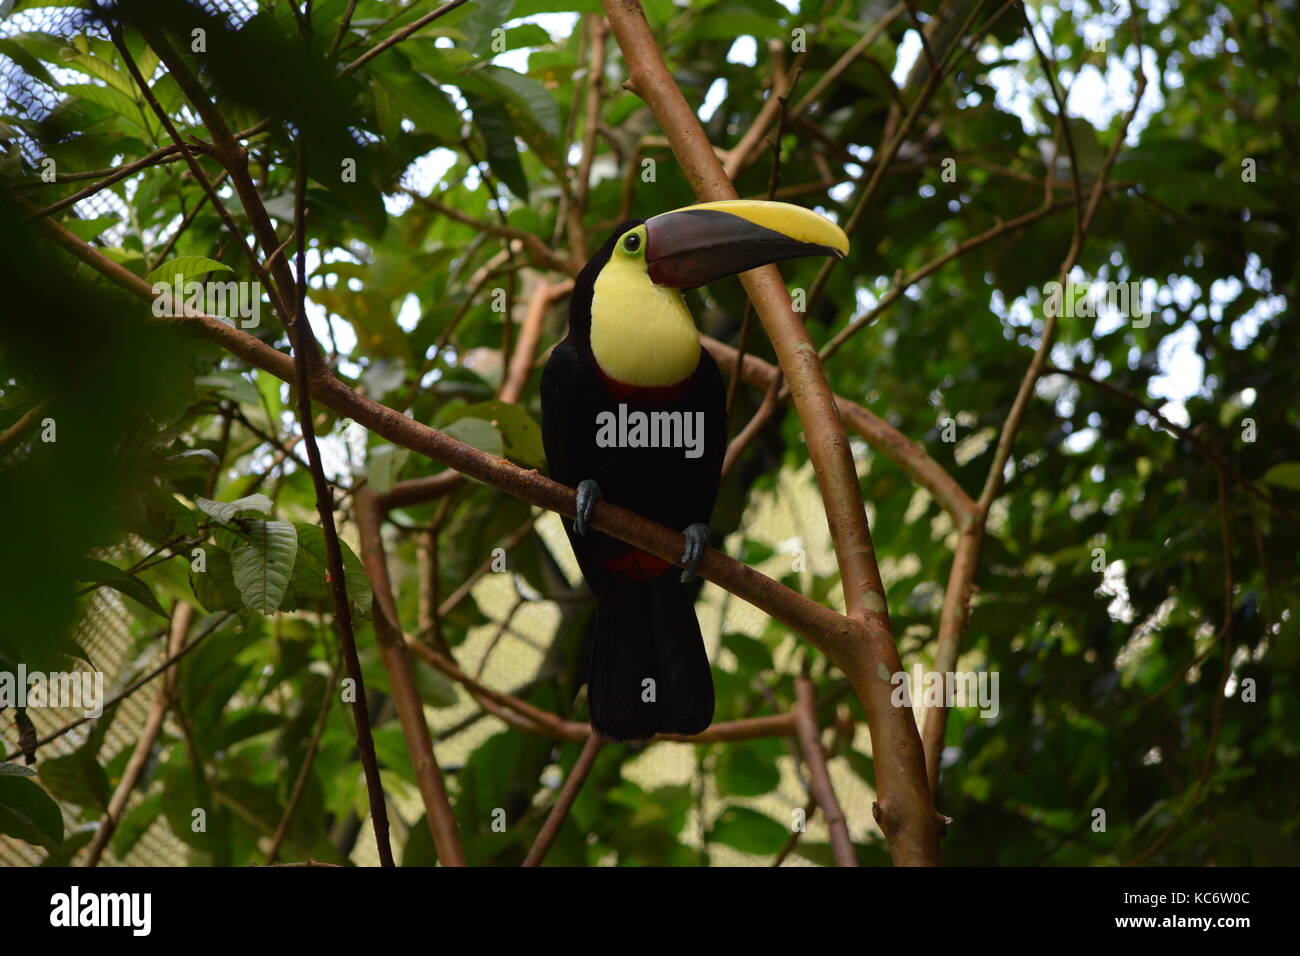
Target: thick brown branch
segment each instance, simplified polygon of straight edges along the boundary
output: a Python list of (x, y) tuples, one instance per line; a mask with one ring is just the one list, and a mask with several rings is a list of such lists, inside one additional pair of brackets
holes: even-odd
[[(841, 578), (849, 621), (862, 625), (863, 639), (838, 644), (830, 657), (847, 674), (865, 707), (875, 750), (883, 828), (895, 861), (906, 864), (938, 863), (939, 822), (931, 803), (919, 736), (910, 709), (892, 706), (889, 676), (901, 669), (852, 456), (823, 368), (800, 317), (794, 313), (778, 268), (768, 266), (745, 273), (741, 279), (775, 348), (801, 420), (825, 507)], [(668, 72), (638, 2), (634, 0), (602, 0), (627, 65), (630, 88), (648, 102), (698, 198), (708, 201), (736, 198), (736, 194), (698, 120)]]
[[(576, 509), (576, 491), (507, 461), (482, 452), (357, 393), (322, 368), (311, 377), (312, 397), (398, 446), (405, 447), (538, 506), (571, 517)], [(713, 549), (708, 549), (698, 574), (742, 598), (783, 623), (821, 649), (850, 646), (861, 639), (861, 626)], [(292, 359), (253, 336), (215, 318), (183, 308), (184, 317), (171, 321), (217, 344), (252, 365), (291, 383), (295, 377)], [(604, 501), (595, 507), (592, 526), (677, 565), (684, 548), (683, 535)], [(152, 287), (141, 278), (108, 258), (56, 223), (46, 220), (40, 225), (55, 242), (120, 287), (145, 300), (152, 301)]]

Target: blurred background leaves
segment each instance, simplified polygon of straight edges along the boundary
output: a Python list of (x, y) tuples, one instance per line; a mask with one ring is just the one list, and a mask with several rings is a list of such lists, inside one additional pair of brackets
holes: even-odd
[[(942, 846), (947, 863), (1119, 864), (1162, 840), (1149, 863), (1299, 863), (1296, 519), (1300, 508), (1296, 297), (1299, 111), (1296, 21), (1280, 3), (1139, 4), (1145, 50), (1139, 54), (1118, 11), (1079, 1), (1028, 10), (1058, 67), (1085, 191), (1117, 132), (1139, 61), (1151, 81), (1073, 277), (1143, 283), (1155, 306), (1147, 327), (1112, 314), (1062, 320), (1051, 359), (1160, 410), (1231, 465), (1227, 515), (1234, 591), (1226, 604), (1217, 469), (1198, 444), (1155, 428), (1152, 414), (1078, 378), (1044, 377), (1015, 444), (1010, 479), (991, 516), (961, 667), (1000, 673), (1000, 714), (953, 710), (937, 806), (956, 820)], [(120, 689), (156, 665), (176, 601), (196, 606), (195, 632), (231, 612), (181, 664), (177, 702), (110, 851), (123, 861), (258, 862), (287, 807), (321, 712), (324, 729), (280, 851), (281, 858), (370, 861), (365, 796), (345, 707), (324, 706), (335, 661), (312, 492), (284, 385), (163, 324), (20, 221), (169, 144), (88, 3), (16, 2), (0, 26), (0, 149), (7, 188), (0, 196), (0, 431), (40, 412), (0, 457), (0, 654), (7, 668), (97, 667)], [(565, 279), (537, 250), (580, 260), (622, 219), (679, 207), (694, 198), (648, 109), (624, 89), (624, 63), (587, 0), (483, 0), (458, 7), (346, 74), (340, 70), (434, 7), (367, 0), (301, 5), (125, 2), (116, 9), (165, 30), (234, 131), (270, 123), (246, 140), (251, 176), (283, 236), (290, 229), (298, 133), (309, 143), (309, 314), (336, 375), (370, 396), (527, 467), (538, 467), (536, 374), (516, 407), (495, 400), (519, 324), (539, 282)], [(777, 196), (845, 218), (925, 69), (911, 18), (899, 14), (858, 57), (841, 59), (894, 5), (883, 1), (643, 3), (668, 64), (716, 147), (732, 149), (754, 122), (776, 78), (797, 76), (791, 102), (822, 89), (780, 132)], [(1071, 176), (1049, 86), (1016, 10), (989, 4), (972, 22), (982, 41), (932, 98), (807, 320), (819, 345), (878, 300), (894, 279), (1043, 202), (1072, 198)], [(1042, 298), (1071, 241), (1069, 204), (950, 261), (906, 294), (827, 363), (832, 386), (917, 441), (974, 496), (1042, 325)], [(590, 607), (551, 515), (539, 519), (471, 595), (434, 623), (429, 616), (530, 517), (521, 502), (465, 481), (447, 498), (397, 511), (386, 533), (403, 629), (444, 643), (489, 682), (572, 720), (586, 717), (579, 682)], [(787, 742), (767, 739), (721, 746), (605, 747), (547, 859), (550, 864), (767, 862), (781, 853), (807, 794)], [(422, 688), (470, 863), (518, 864), (580, 749), (504, 728), (441, 676), (421, 671)], [(862, 712), (839, 675), (781, 628), (708, 585), (700, 596), (723, 719), (789, 710), (799, 661), (809, 658), (832, 767), (864, 864), (888, 861), (869, 811), (871, 763)], [(132, 273), (255, 280), (185, 163), (165, 160), (53, 213), (52, 218)], [(795, 416), (761, 432), (724, 485), (715, 521), (728, 552), (818, 599), (839, 602), (839, 587)], [(36, 778), (0, 767), (0, 853), (55, 863), (82, 849), (127, 761), (134, 710), (39, 749)], [(956, 530), (942, 509), (887, 460), (853, 442), (905, 666), (929, 666)], [(405, 865), (436, 861), (365, 616), (359, 630), (383, 770)], [(349, 490), (364, 477), (378, 488), (441, 471), (318, 409), (317, 426), (353, 546)], [(154, 94), (186, 137), (209, 138), (175, 79), (129, 26), (125, 40)], [(703, 331), (735, 344), (745, 308), (739, 283), (719, 283), (689, 299)], [(284, 591), (251, 599), (238, 574), (238, 555), (287, 570)], [(741, 196), (765, 196), (772, 185), (772, 145), (764, 141), (736, 179)], [(27, 720), (56, 731), (58, 714), (0, 709), (0, 741), (15, 755)], [(918, 18), (951, 28), (972, 9), (965, 0), (920, 0)], [(265, 493), (270, 508), (218, 521), (197, 499), (226, 502)], [(831, 862), (817, 815), (787, 860)], [(606, 49), (597, 122), (584, 112), (595, 41)], [(272, 554), (257, 522), (294, 528), (296, 548)], [(732, 415), (734, 435), (763, 397), (742, 386)], [(564, 334), (565, 303), (546, 311), (542, 349)], [(809, 288), (817, 263), (782, 266), (791, 288)], [(575, 182), (585, 141), (595, 144), (589, 191)], [(256, 336), (285, 346), (266, 303)], [(363, 616), (372, 594), (352, 573), (348, 592)], [(218, 191), (244, 235), (251, 227), (225, 184)], [(1222, 717), (1216, 707), (1224, 652), (1229, 666)], [(193, 831), (192, 808), (209, 807), (207, 831)], [(757, 327), (747, 349), (773, 360)]]

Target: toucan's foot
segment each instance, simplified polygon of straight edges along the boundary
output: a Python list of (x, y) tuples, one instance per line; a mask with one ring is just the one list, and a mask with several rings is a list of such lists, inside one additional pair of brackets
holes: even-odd
[(586, 536), (588, 528), (588, 522), (594, 505), (602, 496), (601, 490), (596, 482), (590, 479), (584, 479), (577, 485), (577, 495), (576, 514), (574, 522), (574, 529), (577, 534)]
[(686, 538), (686, 546), (681, 561), (683, 568), (681, 575), (681, 583), (688, 583), (695, 577), (695, 573), (704, 555), (709, 536), (709, 526), (704, 523), (694, 523), (683, 530)]

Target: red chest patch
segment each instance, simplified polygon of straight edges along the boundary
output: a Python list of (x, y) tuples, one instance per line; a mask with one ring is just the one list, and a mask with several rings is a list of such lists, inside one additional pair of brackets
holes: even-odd
[(690, 376), (678, 383), (666, 386), (639, 386), (617, 381), (598, 368), (602, 383), (610, 396), (617, 401), (649, 405), (667, 405), (680, 400), (687, 390), (694, 377)]
[(637, 581), (646, 581), (659, 576), (672, 567), (669, 563), (653, 555), (635, 548), (631, 548), (616, 557), (607, 560), (604, 565), (611, 571)]

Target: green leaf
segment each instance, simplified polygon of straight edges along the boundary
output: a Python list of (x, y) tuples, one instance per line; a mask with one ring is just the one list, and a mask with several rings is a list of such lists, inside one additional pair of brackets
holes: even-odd
[(459, 142), (462, 117), (446, 94), (437, 86), (420, 74), (410, 70), (397, 71), (385, 71), (377, 74), (374, 92), (381, 130), (387, 139), (394, 140), (402, 135), (399, 119), (403, 116), (411, 120), (417, 131), (430, 134), (443, 146)]
[(110, 63), (91, 54), (78, 54), (66, 49), (61, 58), (64, 67), (76, 70), (90, 77), (104, 81), (108, 86), (123, 93), (134, 102), (136, 90), (132, 78), (124, 72), (120, 72)]
[(480, 418), (467, 417), (458, 419), (444, 429), (445, 433), (488, 454), (505, 457), (505, 444), (502, 434), (490, 422)]
[(779, 851), (786, 841), (790, 831), (769, 817), (745, 807), (730, 806), (721, 813), (710, 832), (710, 840), (747, 853), (759, 855), (770, 855)]
[(86, 825), (71, 833), (67, 834), (62, 844), (56, 848), (51, 850), (45, 859), (41, 861), (40, 866), (45, 867), (67, 867), (73, 865), (73, 860), (79, 851), (90, 844), (94, 837), (96, 827)]
[(178, 280), (183, 285), (193, 277), (205, 275), (211, 272), (232, 272), (231, 267), (215, 260), (201, 256), (182, 256), (165, 261), (150, 272), (146, 277), (146, 281), (152, 285), (159, 283), (171, 286)]
[[(497, 434), (503, 451), (494, 452), (528, 466), (542, 468), (546, 463), (540, 427), (523, 407), (497, 400), (491, 400), (457, 407), (444, 421), (444, 430), (454, 434), (453, 425), (469, 419), (478, 419), (487, 423)], [(490, 443), (486, 432), (477, 426), (462, 426), (472, 436), (478, 435)], [(485, 450), (473, 440), (455, 435), (461, 440)]]
[(120, 217), (113, 215), (108, 215), (85, 219), (71, 219), (60, 224), (83, 240), (89, 241), (97, 237), (109, 228), (120, 221)]
[(724, 634), (721, 645), (732, 652), (736, 656), (741, 672), (751, 674), (773, 670), (774, 663), (770, 650), (760, 641), (747, 635), (735, 632)]
[(39, 775), (44, 788), (58, 800), (88, 809), (102, 809), (107, 806), (110, 790), (107, 778), (92, 750), (84, 748), (64, 756), (43, 760), (39, 765)]
[(529, 198), (529, 189), (516, 144), (516, 130), (509, 111), (500, 103), (465, 90), (466, 99), (473, 113), (475, 124), (482, 134), (487, 152), (487, 161), (494, 174), (517, 196), (527, 202)]
[(211, 750), (225, 750), (235, 744), (247, 739), (281, 727), (285, 724), (285, 716), (264, 710), (251, 709), (227, 715), (220, 727), (207, 743)]
[(5, 776), (30, 777), (36, 776), (36, 772), (29, 767), (13, 763), (5, 762), (0, 762), (0, 777)]
[(544, 47), (552, 45), (553, 41), (549, 33), (537, 24), (525, 23), (507, 30), (506, 39), (507, 50)]
[(194, 499), (198, 508), (219, 522), (227, 524), (240, 514), (247, 512), (269, 514), (273, 508), (273, 502), (264, 494), (258, 493), (227, 502), (217, 502), (200, 496)]
[[(295, 569), (292, 592), (297, 601), (307, 597), (329, 602), (328, 559), (323, 530), (317, 524), (295, 523), (298, 539), (298, 564)], [(373, 594), (361, 561), (345, 540), (340, 537), (339, 541), (344, 572), (345, 586), (351, 600), (364, 617), (370, 617)]]
[(369, 450), (366, 469), (367, 482), (374, 491), (381, 495), (391, 491), (403, 466), (409, 457), (409, 450), (385, 443)]
[(122, 818), (112, 839), (113, 854), (120, 860), (126, 857), (138, 842), (151, 827), (162, 811), (162, 794), (155, 794), (139, 803), (128, 811)]
[(205, 570), (201, 572), (190, 571), (190, 583), (196, 597), (207, 612), (242, 610), (243, 606), (241, 595), (234, 582), (233, 573), (229, 552), (219, 547), (205, 544)]
[(548, 165), (554, 166), (560, 159), (558, 141), (561, 135), (561, 119), (558, 105), (545, 86), (533, 78), (504, 67), (488, 65), (472, 74), (504, 105), (515, 127), (524, 139)]
[(297, 556), (297, 533), (293, 524), (285, 521), (268, 520), (249, 522), (246, 538), (242, 539), (230, 556), (234, 581), (247, 607), (265, 613), (272, 613), (279, 608), (287, 589)]
[(280, 379), (261, 369), (256, 369), (256, 375), (257, 387), (272, 419), (278, 418), (283, 408), (281, 400), (281, 388), (284, 384)]
[(1285, 462), (1274, 465), (1267, 470), (1261, 480), (1267, 484), (1289, 490), (1300, 491), (1300, 462)]
[(200, 376), (195, 379), (195, 385), (214, 389), (219, 396), (238, 403), (260, 407), (260, 399), (257, 387), (240, 373), (233, 371), (224, 371), (208, 375)]
[(780, 784), (780, 772), (776, 761), (782, 750), (776, 740), (737, 743), (724, 748), (718, 760), (716, 777), (719, 793), (748, 797), (758, 796), (774, 790)]
[(74, 83), (59, 86), (60, 91), (105, 108), (120, 116), (138, 127), (148, 129), (144, 117), (135, 101), (118, 90), (113, 88), (89, 83)]
[(504, 25), (511, 17), (511, 11), (515, 4), (515, 0), (477, 0), (458, 25), (466, 40), (464, 48), (479, 56), (486, 58), (491, 56), (493, 52), (490, 45), (493, 30)]
[(131, 598), (166, 619), (170, 618), (147, 584), (143, 581), (106, 562), (89, 558), (83, 559), (77, 580), (110, 587)]
[(447, 677), (417, 659), (414, 664), (416, 681), (422, 702), (427, 706), (438, 708), (455, 706), (459, 700), (455, 686)]
[(27, 47), (27, 43), (31, 38), (41, 36), (37, 34), (20, 34), (0, 39), (0, 53), (10, 58), (26, 73), (34, 79), (51, 87), (57, 85), (55, 81), (37, 57), (33, 56)]
[(11, 775), (0, 775), (0, 834), (11, 836), (33, 845), (54, 849), (63, 841), (64, 833), (62, 814), (57, 804), (40, 786), (28, 779)]

